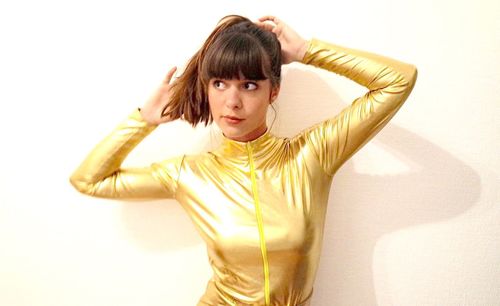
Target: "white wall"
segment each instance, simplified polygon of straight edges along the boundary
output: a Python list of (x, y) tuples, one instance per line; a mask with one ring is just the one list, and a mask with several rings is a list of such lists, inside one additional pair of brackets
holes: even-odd
[[(195, 305), (203, 291), (210, 274), (204, 246), (181, 207), (174, 201), (136, 203), (93, 199), (73, 191), (67, 179), (89, 150), (132, 110), (141, 105), (172, 65), (182, 65), (224, 14), (237, 13), (253, 18), (270, 13), (281, 17), (306, 38), (316, 37), (335, 43), (385, 54), (417, 65), (420, 74), (413, 93), (389, 126), (342, 168), (334, 181), (328, 213), (323, 253), (312, 305), (500, 305), (500, 100), (500, 5), (498, 1), (423, 0), (419, 1), (306, 1), (295, 5), (287, 1), (180, 1), (174, 4), (164, 1), (20, 1), (0, 4), (0, 100), (2, 104), (0, 170), (0, 305), (32, 306)], [(364, 92), (363, 88), (342, 77), (299, 65), (286, 67), (275, 130), (278, 135), (290, 135), (311, 124), (332, 115)], [(200, 150), (216, 143), (216, 129), (191, 130), (186, 125), (175, 123), (159, 128), (132, 153), (126, 164), (142, 165), (172, 155)]]

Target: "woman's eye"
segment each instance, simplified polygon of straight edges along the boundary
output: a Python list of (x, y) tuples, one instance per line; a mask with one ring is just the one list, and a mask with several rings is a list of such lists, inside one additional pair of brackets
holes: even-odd
[(246, 82), (244, 85), (245, 89), (249, 90), (253, 90), (257, 89), (257, 84), (253, 82)]
[(213, 86), (216, 88), (220, 88), (218, 89), (224, 88), (224, 86), (223, 82), (219, 80), (215, 80), (213, 83)]

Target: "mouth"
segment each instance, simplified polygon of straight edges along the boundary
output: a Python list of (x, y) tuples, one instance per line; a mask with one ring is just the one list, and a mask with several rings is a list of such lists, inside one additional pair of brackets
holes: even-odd
[(232, 124), (237, 124), (244, 120), (244, 119), (232, 116), (222, 116), (222, 117), (227, 123)]

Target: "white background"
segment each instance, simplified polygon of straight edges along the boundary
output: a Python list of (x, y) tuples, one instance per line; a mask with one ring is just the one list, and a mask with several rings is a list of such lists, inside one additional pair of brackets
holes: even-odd
[[(0, 4), (0, 99), (1, 106), (0, 195), (0, 305), (25, 306), (93, 306), (196, 305), (211, 274), (203, 244), (183, 210), (175, 201), (129, 202), (96, 199), (76, 193), (67, 180), (92, 147), (138, 106), (142, 105), (173, 64), (181, 67), (225, 14), (235, 13), (254, 18), (270, 13), (282, 18), (306, 38), (315, 37), (338, 44), (382, 54), (415, 64), (420, 72), (412, 94), (391, 123), (340, 170), (334, 180), (329, 204), (323, 250), (313, 298), (314, 306), (345, 305), (500, 305), (500, 73), (500, 1), (423, 0), (417, 1), (285, 1), (49, 1), (5, 1)], [(284, 68), (284, 77), (273, 131), (279, 135), (291, 135), (314, 123), (334, 115), (366, 89), (342, 77), (296, 63)], [(217, 144), (217, 128), (191, 129), (185, 124), (177, 122), (160, 127), (133, 152), (123, 165), (145, 165), (166, 157), (203, 150)]]

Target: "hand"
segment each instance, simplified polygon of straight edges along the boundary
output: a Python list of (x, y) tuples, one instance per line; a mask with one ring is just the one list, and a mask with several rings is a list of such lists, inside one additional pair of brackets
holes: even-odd
[(177, 68), (178, 67), (173, 67), (167, 74), (165, 78), (159, 87), (148, 100), (144, 106), (140, 111), (141, 115), (148, 123), (157, 125), (163, 123), (171, 121), (171, 118), (161, 116), (162, 111), (168, 103), (170, 99), (170, 89), (172, 86), (170, 82)]
[[(307, 49), (308, 45), (307, 41), (294, 31), (292, 28), (276, 17), (268, 15), (269, 16), (264, 16), (258, 19), (257, 25), (262, 28), (269, 31), (275, 33), (277, 37), (280, 42), (282, 51), (282, 64), (286, 64), (290, 63), (294, 61), (301, 61), (303, 58)], [(270, 21), (273, 23), (266, 23), (266, 21)]]

